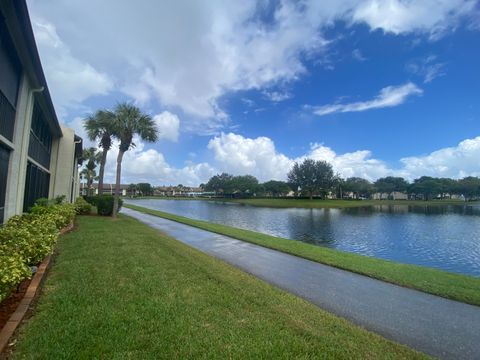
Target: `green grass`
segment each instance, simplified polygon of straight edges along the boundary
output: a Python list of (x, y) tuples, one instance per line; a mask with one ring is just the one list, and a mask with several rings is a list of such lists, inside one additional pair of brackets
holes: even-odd
[(188, 358), (219, 359), (323, 358), (348, 359), (354, 358), (377, 359), (412, 359), (425, 357), (406, 347), (387, 340), (320, 309), (307, 302), (181, 243), (131, 218), (121, 216), (115, 221), (108, 218), (90, 216), (78, 218), (79, 230), (62, 237), (58, 245), (58, 254), (48, 276), (34, 315), (22, 328), (13, 358), (61, 359), (66, 358), (91, 359), (95, 358), (114, 359), (184, 359)]
[(247, 205), (262, 207), (281, 208), (347, 208), (382, 205), (432, 206), (459, 205), (470, 205), (479, 204), (479, 201), (466, 203), (460, 200), (431, 200), (427, 201), (415, 200), (344, 200), (300, 199), (290, 198), (292, 199), (278, 198), (253, 198), (239, 199), (217, 198), (183, 197), (169, 197), (148, 196), (144, 197), (137, 197), (133, 199), (149, 199), (172, 200), (187, 200), (231, 202)]
[(245, 241), (298, 256), (304, 258), (354, 272), (385, 281), (447, 298), (480, 306), (480, 278), (446, 272), (426, 267), (400, 263), (349, 253), (292, 240), (272, 236), (256, 232), (184, 217), (156, 210), (149, 209), (125, 203), (125, 207), (149, 214), (154, 215)]
[(409, 200), (327, 200), (315, 199), (311, 200), (307, 199), (285, 199), (263, 198), (256, 199), (236, 199), (228, 200), (226, 201), (261, 207), (286, 208), (344, 208), (359, 207), (377, 205), (399, 205), (422, 206), (453, 205), (462, 205), (466, 202), (457, 200), (433, 200), (429, 201)]

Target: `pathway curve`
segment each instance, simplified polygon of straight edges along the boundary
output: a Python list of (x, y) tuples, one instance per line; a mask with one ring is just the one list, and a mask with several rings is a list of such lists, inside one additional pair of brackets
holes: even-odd
[(405, 288), (273, 250), (154, 216), (123, 208), (122, 212), (187, 244), (258, 277), (272, 284), (307, 300), (326, 310), (345, 318), (385, 337), (439, 358), (450, 359), (480, 359), (480, 307), (466, 304)]

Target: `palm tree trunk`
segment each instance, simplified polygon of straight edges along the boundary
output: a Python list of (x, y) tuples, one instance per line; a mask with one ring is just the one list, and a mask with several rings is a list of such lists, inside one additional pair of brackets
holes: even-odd
[(99, 172), (98, 187), (98, 194), (101, 195), (103, 194), (103, 188), (104, 170), (105, 166), (107, 157), (107, 153), (108, 151), (104, 149), (102, 153), (102, 157), (101, 159)]
[(121, 166), (123, 158), (124, 151), (120, 150), (119, 151), (117, 159), (116, 180), (115, 193), (114, 198), (114, 202), (113, 215), (112, 213), (113, 218), (116, 218), (117, 216), (119, 200), (120, 192), (121, 172)]

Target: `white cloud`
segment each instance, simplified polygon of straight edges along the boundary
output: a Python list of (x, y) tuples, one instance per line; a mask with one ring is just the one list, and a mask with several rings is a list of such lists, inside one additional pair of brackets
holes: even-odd
[[(131, 183), (148, 182), (154, 185), (175, 185), (182, 183), (183, 185), (194, 186), (206, 181), (215, 174), (215, 170), (207, 163), (189, 164), (182, 168), (177, 168), (169, 164), (165, 159), (163, 154), (153, 149), (145, 149), (145, 144), (139, 139), (135, 137), (134, 141), (137, 146), (124, 154), (122, 165), (122, 183)], [(116, 166), (116, 159), (118, 155), (118, 146), (116, 142), (112, 149), (108, 154), (105, 176), (105, 182), (115, 182)]]
[(411, 72), (413, 74), (423, 77), (424, 83), (429, 83), (436, 78), (443, 76), (446, 74), (445, 68), (446, 64), (437, 61), (437, 57), (435, 55), (431, 55), (424, 58), (410, 61), (406, 66), (407, 71)]
[(352, 57), (356, 60), (362, 62), (367, 60), (367, 59), (362, 53), (360, 49), (354, 49), (352, 52)]
[(459, 21), (462, 17), (470, 15), (476, 4), (476, 0), (429, 0), (415, 1), (393, 0), (369, 0), (359, 2), (352, 12), (352, 21), (357, 22), (364, 22), (369, 25), (372, 30), (381, 29), (386, 32), (390, 32), (396, 34), (403, 34), (413, 32), (428, 33), (431, 39), (435, 39), (441, 36), (447, 31), (457, 26)]
[(408, 178), (415, 178), (424, 175), (439, 177), (444, 177), (461, 178), (467, 176), (480, 176), (480, 168), (479, 164), (480, 154), (480, 136), (475, 138), (462, 141), (457, 146), (444, 148), (433, 152), (424, 156), (410, 157), (402, 158), (401, 161), (404, 165), (402, 171)]
[(424, 175), (443, 177), (461, 178), (467, 176), (480, 176), (480, 170), (478, 164), (480, 157), (480, 136), (475, 138), (462, 141), (457, 146), (441, 149), (424, 156), (401, 158), (402, 167), (392, 168), (384, 161), (374, 158), (370, 150), (361, 150), (338, 154), (331, 148), (320, 144), (311, 144), (309, 152), (297, 158), (290, 158), (280, 152), (276, 149), (273, 141), (267, 137), (247, 138), (237, 134), (229, 133), (215, 137), (209, 143), (208, 148), (213, 151), (216, 162), (215, 166), (219, 171), (223, 171), (238, 175), (251, 174), (263, 181), (272, 179), (285, 180), (288, 172), (295, 161), (300, 162), (307, 158), (326, 161), (330, 163), (335, 171), (345, 178), (354, 176), (363, 178), (373, 181), (381, 177), (390, 176), (401, 176), (411, 180)]
[(155, 121), (158, 131), (158, 135), (159, 139), (165, 139), (170, 140), (176, 142), (178, 141), (180, 122), (178, 116), (168, 111), (165, 111), (161, 113), (154, 116), (153, 119)]
[(164, 106), (180, 108), (184, 113), (197, 119), (196, 124), (184, 128), (193, 130), (208, 128), (204, 133), (211, 133), (225, 127), (227, 115), (219, 105), (218, 99), (230, 91), (254, 89), (269, 89), (273, 84), (293, 81), (306, 74), (304, 59), (314, 57), (319, 64), (332, 45), (322, 33), (336, 21), (343, 21), (348, 24), (366, 23), (371, 29), (379, 29), (395, 34), (416, 33), (434, 37), (456, 27), (460, 20), (470, 15), (475, 4), (473, 0), (435, 0), (413, 1), (389, 0), (349, 0), (327, 1), (308, 0), (301, 3), (285, 0), (278, 3), (273, 14), (269, 14), (269, 22), (262, 21), (260, 15), (268, 9), (263, 2), (250, 0), (233, 2), (217, 0), (201, 2), (182, 1), (164, 2), (145, 0), (140, 3), (124, 1), (62, 0), (39, 1), (28, 0), (42, 57), (57, 106), (69, 106), (96, 94), (104, 94), (112, 89), (113, 81), (117, 89), (131, 96), (140, 103), (157, 100)]
[(317, 107), (314, 107), (314, 114), (321, 116), (333, 113), (357, 112), (381, 108), (397, 106), (405, 102), (408, 97), (412, 95), (421, 95), (424, 91), (411, 82), (410, 82), (403, 85), (397, 86), (389, 86), (381, 89), (379, 94), (374, 99), (362, 102), (356, 102), (344, 104), (330, 104)]
[(388, 167), (386, 163), (380, 160), (373, 158), (371, 152), (367, 150), (361, 150), (342, 154), (338, 154), (330, 148), (319, 144), (313, 144), (309, 153), (305, 156), (295, 160), (300, 161), (307, 157), (316, 160), (321, 160), (329, 162), (332, 166), (335, 172), (336, 172), (345, 178), (356, 176), (354, 177), (361, 177), (372, 181), (378, 178), (390, 175), (393, 172)]
[(113, 88), (113, 84), (109, 76), (104, 73), (99, 72), (88, 63), (75, 58), (71, 53), (70, 49), (60, 38), (57, 33), (56, 29), (51, 23), (37, 19), (32, 24), (41, 56), (44, 70), (56, 109), (61, 115), (65, 115), (68, 107), (78, 107), (86, 99), (94, 95), (103, 95), (109, 92)]
[(262, 92), (264, 96), (268, 99), (273, 102), (281, 102), (289, 99), (293, 97), (293, 95), (287, 91), (268, 91), (266, 90)]
[(272, 140), (266, 137), (259, 137), (255, 139), (246, 138), (240, 135), (232, 133), (226, 134), (222, 134), (213, 138), (208, 145), (208, 149), (212, 150), (218, 168), (224, 171), (237, 175), (251, 174), (257, 177), (262, 181), (273, 179), (284, 179), (288, 170), (292, 164), (292, 160), (276, 151), (275, 146)]
[[(301, 162), (306, 158), (328, 161), (336, 172), (345, 178), (355, 176), (373, 181), (381, 177), (390, 176), (402, 176), (410, 181), (424, 175), (440, 177), (462, 178), (466, 176), (480, 176), (478, 161), (480, 157), (480, 136), (460, 142), (457, 146), (440, 149), (427, 155), (402, 158), (400, 167), (392, 167), (384, 161), (373, 157), (370, 150), (361, 150), (339, 154), (327, 146), (315, 143), (310, 145), (310, 149), (303, 155), (292, 159), (277, 150), (273, 141), (268, 137), (248, 138), (232, 133), (222, 134), (211, 139), (208, 145), (214, 156), (214, 164), (205, 162), (195, 163), (190, 161), (183, 167), (178, 168), (169, 164), (161, 153), (153, 149), (147, 149), (141, 140), (135, 139), (137, 147), (125, 153), (122, 168), (122, 183), (148, 182), (155, 185), (170, 184), (174, 185), (179, 183), (192, 186), (207, 182), (210, 177), (217, 173), (226, 172), (236, 175), (252, 174), (262, 181), (267, 181), (272, 179), (285, 180), (294, 162)], [(108, 155), (106, 171), (106, 182), (114, 182), (115, 176), (116, 158), (118, 154), (116, 143)]]

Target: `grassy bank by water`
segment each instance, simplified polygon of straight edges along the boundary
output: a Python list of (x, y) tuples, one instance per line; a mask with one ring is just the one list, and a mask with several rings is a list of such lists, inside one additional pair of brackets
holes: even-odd
[(415, 200), (340, 200), (304, 199), (266, 198), (253, 198), (239, 199), (217, 198), (183, 197), (169, 197), (150, 196), (146, 197), (138, 197), (134, 199), (148, 199), (171, 200), (189, 200), (230, 202), (260, 207), (283, 208), (344, 208), (361, 207), (379, 205), (384, 205), (388, 206), (393, 205), (422, 206), (434, 206), (457, 205), (471, 205), (480, 204), (480, 202), (466, 202), (459, 200), (431, 200), (427, 201)]
[(149, 214), (158, 216), (203, 229), (291, 254), (314, 261), (326, 264), (396, 284), (455, 300), (480, 306), (480, 278), (471, 277), (442, 271), (426, 267), (398, 263), (345, 252), (304, 243), (299, 241), (289, 240), (251, 231), (184, 217), (156, 210), (149, 209), (125, 203), (125, 207)]
[(117, 221), (101, 217), (79, 217), (78, 230), (61, 238), (56, 259), (51, 269), (34, 315), (22, 328), (13, 358), (31, 358), (54, 359), (69, 358), (142, 359), (227, 358), (246, 359), (273, 358), (404, 359), (423, 358), (424, 356), (404, 346), (389, 341), (322, 310), (309, 303), (183, 244), (131, 218), (120, 216)]
[(397, 205), (420, 206), (456, 205), (464, 205), (466, 202), (455, 200), (433, 200), (429, 201), (409, 200), (327, 200), (315, 199), (311, 200), (307, 199), (286, 199), (264, 198), (260, 198), (256, 199), (239, 199), (227, 200), (229, 201), (249, 205), (261, 207), (286, 208), (346, 208), (379, 205)]

